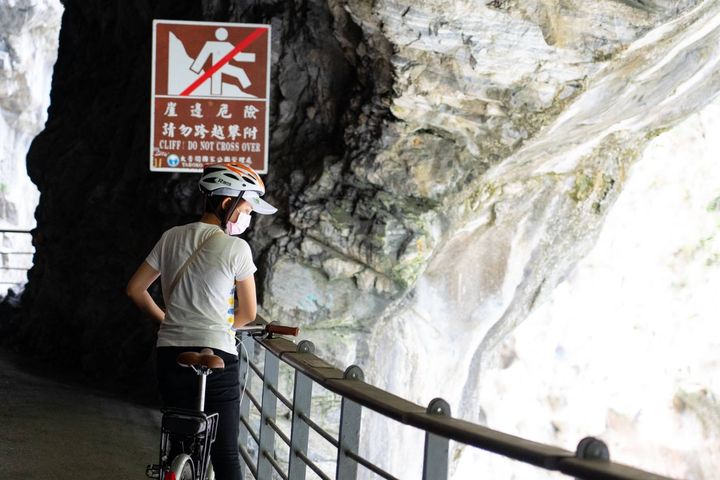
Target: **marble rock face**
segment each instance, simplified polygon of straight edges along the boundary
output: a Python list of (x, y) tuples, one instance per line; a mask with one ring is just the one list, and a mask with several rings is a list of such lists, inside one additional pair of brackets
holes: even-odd
[[(290, 219), (302, 238), (298, 252), (282, 260), (282, 275), (268, 276), (264, 305), (272, 318), (307, 323), (309, 335), (340, 363), (359, 363), (368, 369), (370, 381), (422, 403), (440, 394), (452, 402), (458, 416), (483, 423), (481, 372), (506, 360), (497, 345), (535, 309), (593, 246), (607, 214), (624, 185), (628, 171), (650, 140), (706, 106), (720, 91), (719, 63), (720, 8), (715, 2), (571, 2), (420, 2), (414, 3), (382, 2), (348, 2), (347, 10), (368, 35), (382, 33), (394, 47), (392, 61), (395, 77), (389, 108), (395, 120), (383, 127), (376, 155), (351, 158), (348, 168), (327, 168), (300, 198), (300, 209)], [(360, 309), (337, 299), (362, 297)], [(366, 448), (380, 457), (383, 449), (370, 439)], [(313, 300), (342, 289), (323, 304)]]
[[(381, 35), (392, 44), (393, 92), (388, 102), (393, 121), (385, 120), (371, 156), (347, 152), (342, 163), (327, 159), (322, 172), (291, 199), (296, 207), (289, 216), (295, 240), (274, 250), (271, 260), (279, 262), (281, 269), (269, 268), (263, 305), (272, 318), (300, 321), (312, 329), (331, 325), (361, 332), (376, 329), (368, 336), (362, 333), (349, 346), (389, 342), (394, 340), (381, 330), (409, 315), (409, 323), (431, 324), (442, 321), (468, 331), (463, 349), (475, 369), (482, 365), (482, 354), (515, 327), (590, 247), (625, 180), (627, 167), (637, 158), (647, 140), (699, 108), (717, 93), (715, 7), (712, 2), (628, 2), (607, 0), (588, 6), (579, 2), (414, 2), (348, 2), (346, 9), (368, 37)], [(416, 307), (431, 303), (418, 297), (435, 297), (432, 313)], [(346, 304), (341, 298), (363, 298), (361, 306)], [(336, 291), (325, 303), (314, 301)], [(332, 338), (317, 341), (331, 345), (337, 340)]]
[[(0, 8), (0, 229), (29, 230), (35, 223), (33, 215), (39, 193), (27, 176), (25, 165), (25, 157), (32, 138), (41, 131), (46, 120), (52, 68), (57, 56), (57, 44), (62, 8), (59, 1), (42, 1), (38, 2), (1, 0)], [(25, 269), (29, 269), (32, 259), (31, 235), (20, 233), (0, 233), (0, 297), (4, 296), (9, 286), (15, 289), (26, 282)]]

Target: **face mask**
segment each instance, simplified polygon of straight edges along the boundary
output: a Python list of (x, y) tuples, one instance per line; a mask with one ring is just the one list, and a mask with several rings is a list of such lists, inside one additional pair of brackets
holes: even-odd
[(246, 213), (240, 213), (238, 217), (236, 222), (227, 222), (226, 229), (226, 233), (232, 236), (241, 234), (249, 227), (251, 219), (250, 215)]

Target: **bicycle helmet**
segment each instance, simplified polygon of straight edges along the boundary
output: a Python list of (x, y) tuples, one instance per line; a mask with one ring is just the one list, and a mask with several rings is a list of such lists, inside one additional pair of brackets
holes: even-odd
[(205, 166), (199, 182), (199, 189), (208, 196), (218, 196), (241, 197), (249, 202), (257, 213), (264, 214), (276, 213), (277, 209), (260, 198), (265, 192), (265, 186), (259, 175), (249, 166), (238, 163), (225, 163), (223, 164), (213, 164)]
[(213, 164), (205, 166), (201, 177), (199, 181), (199, 189), (208, 195), (218, 195), (236, 197), (243, 191), (254, 191), (261, 195), (265, 194), (265, 189), (264, 184), (259, 176), (252, 168), (240, 163), (229, 163), (225, 164)]

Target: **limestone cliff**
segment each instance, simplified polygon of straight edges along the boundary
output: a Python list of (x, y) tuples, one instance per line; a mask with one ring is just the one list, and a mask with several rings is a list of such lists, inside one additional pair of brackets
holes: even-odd
[[(0, 229), (27, 231), (35, 225), (33, 215), (39, 193), (28, 177), (24, 167), (27, 150), (33, 137), (42, 130), (46, 117), (52, 68), (57, 55), (57, 40), (60, 23), (61, 8), (59, 2), (4, 1), (0, 2)], [(32, 256), (31, 238), (27, 233), (9, 232), (0, 234), (0, 299), (10, 287), (16, 294), (26, 281), (25, 271), (31, 266)]]

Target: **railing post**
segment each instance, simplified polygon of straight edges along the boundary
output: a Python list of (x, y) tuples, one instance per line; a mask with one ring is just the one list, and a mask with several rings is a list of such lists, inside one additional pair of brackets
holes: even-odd
[(259, 443), (257, 470), (257, 479), (272, 479), (272, 467), (267, 456), (274, 456), (274, 448), (275, 432), (268, 424), (268, 419), (274, 421), (276, 418), (276, 413), (277, 399), (270, 389), (270, 384), (277, 389), (279, 372), (279, 358), (269, 351), (265, 350), (264, 374), (263, 372), (264, 379), (263, 383)]
[[(447, 480), (448, 472), (449, 439), (434, 434), (426, 431), (425, 442), (422, 480)], [(451, 413), (449, 404), (441, 398), (435, 398), (428, 404), (427, 413), (431, 415), (437, 415), (449, 417)]]
[[(309, 427), (301, 418), (301, 414), (309, 417), (311, 408), (312, 386), (312, 380), (296, 369), (294, 383), (293, 404), (290, 453), (288, 473), (289, 480), (305, 480), (306, 471), (306, 467), (305, 463), (297, 454), (307, 455), (309, 436)], [(306, 340), (302, 340), (298, 345), (298, 353), (314, 353), (315, 349), (314, 344)]]
[[(343, 396), (341, 406), (340, 428), (339, 432), (336, 480), (352, 480), (356, 479), (357, 473), (357, 462), (346, 454), (347, 451), (357, 454), (359, 449), (359, 442), (361, 418), (362, 410), (359, 404)], [(344, 379), (364, 381), (364, 375), (359, 366), (352, 365), (344, 371)]]
[[(609, 462), (610, 460), (609, 448), (602, 440), (592, 437), (584, 437), (578, 444), (576, 451), (576, 458), (580, 459), (595, 460), (605, 462)], [(576, 477), (576, 480), (583, 480)]]
[[(254, 352), (255, 344), (254, 339), (248, 335), (242, 334), (240, 340), (242, 345), (239, 349), (239, 382), (241, 388), (250, 389), (249, 381), (250, 369), (249, 365), (252, 360), (252, 355), (251, 351)], [(240, 414), (241, 418), (249, 419), (250, 411), (250, 400), (243, 390), (241, 394)], [(238, 442), (240, 446), (247, 448), (249, 433), (244, 425), (241, 421), (239, 431)], [(240, 461), (241, 478), (245, 478), (247, 467), (244, 461)]]

